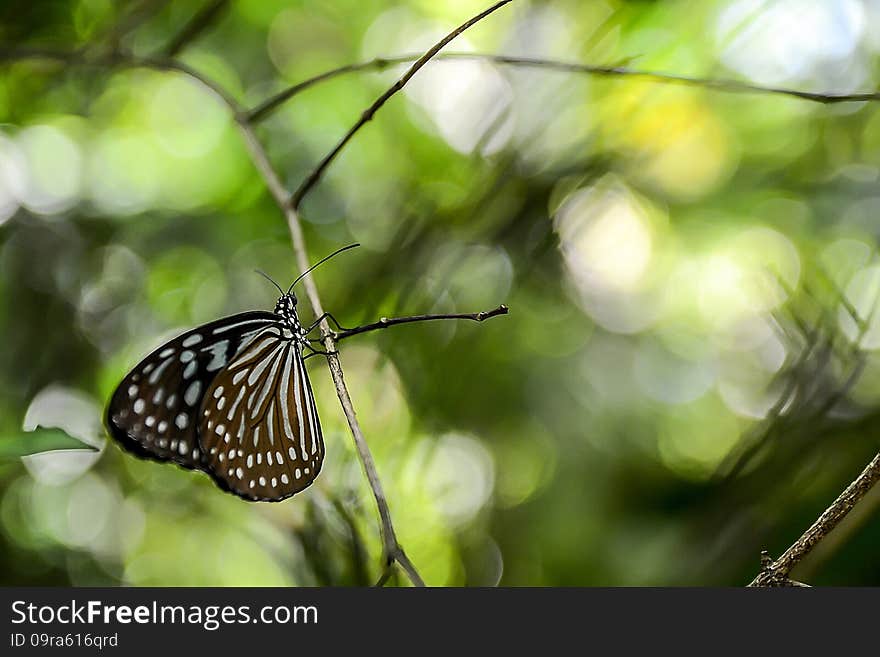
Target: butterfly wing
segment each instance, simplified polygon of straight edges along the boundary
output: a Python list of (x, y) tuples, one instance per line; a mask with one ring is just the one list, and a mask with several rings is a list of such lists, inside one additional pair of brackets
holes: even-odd
[(312, 483), (320, 470), (325, 452), (316, 406), (300, 348), (290, 332), (278, 326), (270, 326), (260, 331), (212, 381), (202, 403), (200, 427), (200, 444), (204, 455), (206, 467), (221, 487), (251, 501), (280, 501), (302, 490)]
[(128, 373), (112, 395), (105, 418), (108, 431), (123, 447), (139, 456), (162, 461), (172, 461), (189, 469), (205, 469), (198, 439), (199, 412), (205, 392), (224, 367), (265, 327), (278, 323), (278, 316), (268, 312), (248, 312), (231, 316), (192, 329), (157, 348)]

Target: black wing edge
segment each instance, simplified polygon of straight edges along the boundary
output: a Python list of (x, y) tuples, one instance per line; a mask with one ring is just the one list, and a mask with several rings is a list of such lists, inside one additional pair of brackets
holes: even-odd
[[(155, 455), (134, 439), (122, 428), (114, 424), (111, 412), (114, 398), (118, 394), (121, 387), (133, 371), (139, 369), (159, 351), (166, 347), (169, 343), (180, 339), (193, 332), (206, 330), (221, 324), (233, 321), (244, 321), (250, 319), (277, 319), (274, 313), (266, 311), (248, 311), (223, 318), (189, 329), (166, 341), (155, 348), (139, 360), (137, 364), (131, 367), (114, 390), (107, 402), (103, 415), (105, 428), (114, 441), (126, 451), (141, 459), (162, 463), (172, 463), (185, 470), (205, 472), (224, 491), (238, 495), (224, 486), (220, 486), (220, 482), (215, 478), (210, 470), (205, 467), (203, 463), (190, 463), (175, 454), (168, 458)], [(250, 501), (267, 501), (244, 498)], [(198, 427), (195, 431), (198, 440)]]
[(200, 469), (210, 476), (218, 488), (239, 498), (247, 502), (268, 502), (272, 503), (284, 501), (306, 490), (314, 484), (321, 469), (323, 464), (323, 460), (317, 465), (315, 476), (307, 485), (300, 489), (280, 497), (271, 498), (254, 496), (231, 489), (225, 481), (217, 477), (212, 470)]
[(173, 456), (169, 458), (160, 457), (152, 453), (140, 444), (140, 442), (130, 437), (128, 433), (123, 429), (114, 424), (111, 416), (112, 396), (111, 399), (107, 404), (104, 414), (104, 421), (105, 427), (114, 441), (126, 451), (140, 458), (161, 463), (172, 463), (184, 469), (200, 471), (208, 473), (201, 463), (192, 463), (185, 461), (178, 456)]

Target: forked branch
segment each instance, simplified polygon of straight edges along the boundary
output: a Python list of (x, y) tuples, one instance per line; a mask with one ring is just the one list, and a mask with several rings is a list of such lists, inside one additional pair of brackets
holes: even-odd
[[(880, 100), (880, 92), (827, 93), (813, 92), (783, 87), (762, 86), (734, 79), (692, 77), (656, 71), (641, 70), (623, 66), (604, 66), (541, 58), (512, 56), (481, 53), (440, 53), (433, 58), (432, 62), (456, 60), (487, 61), (498, 65), (522, 68), (533, 68), (551, 72), (587, 75), (597, 77), (639, 79), (658, 84), (686, 86), (704, 88), (724, 93), (780, 95), (825, 104), (835, 104), (855, 102), (868, 102)], [(379, 57), (363, 62), (345, 65), (321, 73), (285, 88), (257, 105), (246, 114), (249, 122), (256, 123), (266, 118), (287, 101), (302, 92), (320, 83), (355, 72), (378, 71), (417, 60), (420, 56), (412, 54), (389, 57)]]
[(297, 210), (306, 194), (319, 181), (325, 170), (358, 131), (371, 120), (376, 113), (388, 100), (402, 89), (413, 76), (445, 46), (468, 29), (505, 5), (509, 4), (513, 0), (502, 0), (464, 23), (448, 34), (417, 59), (398, 80), (373, 102), (363, 113), (360, 118), (337, 144), (322, 160), (306, 178), (290, 199), (290, 204), (293, 209)]

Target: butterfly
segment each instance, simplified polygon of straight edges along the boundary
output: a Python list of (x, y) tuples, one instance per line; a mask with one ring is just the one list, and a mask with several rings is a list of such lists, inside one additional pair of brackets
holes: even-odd
[(315, 400), (306, 369), (304, 350), (323, 354), (310, 345), (308, 336), (322, 318), (305, 328), (299, 320), (293, 286), (315, 267), (357, 244), (348, 245), (327, 256), (299, 276), (286, 292), (282, 292), (272, 312), (254, 311), (232, 315), (191, 329), (155, 349), (127, 374), (111, 396), (104, 419), (110, 434), (122, 447), (141, 457), (168, 462), (209, 474), (220, 488), (251, 501), (281, 501), (308, 487), (320, 472), (324, 456), (324, 445)]

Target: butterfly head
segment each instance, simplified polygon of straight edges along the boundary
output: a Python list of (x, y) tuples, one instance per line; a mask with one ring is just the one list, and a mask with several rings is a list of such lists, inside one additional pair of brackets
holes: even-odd
[(294, 325), (298, 324), (299, 322), (296, 310), (297, 302), (296, 294), (291, 293), (284, 293), (278, 300), (274, 310), (275, 314), (279, 315), (288, 323)]

